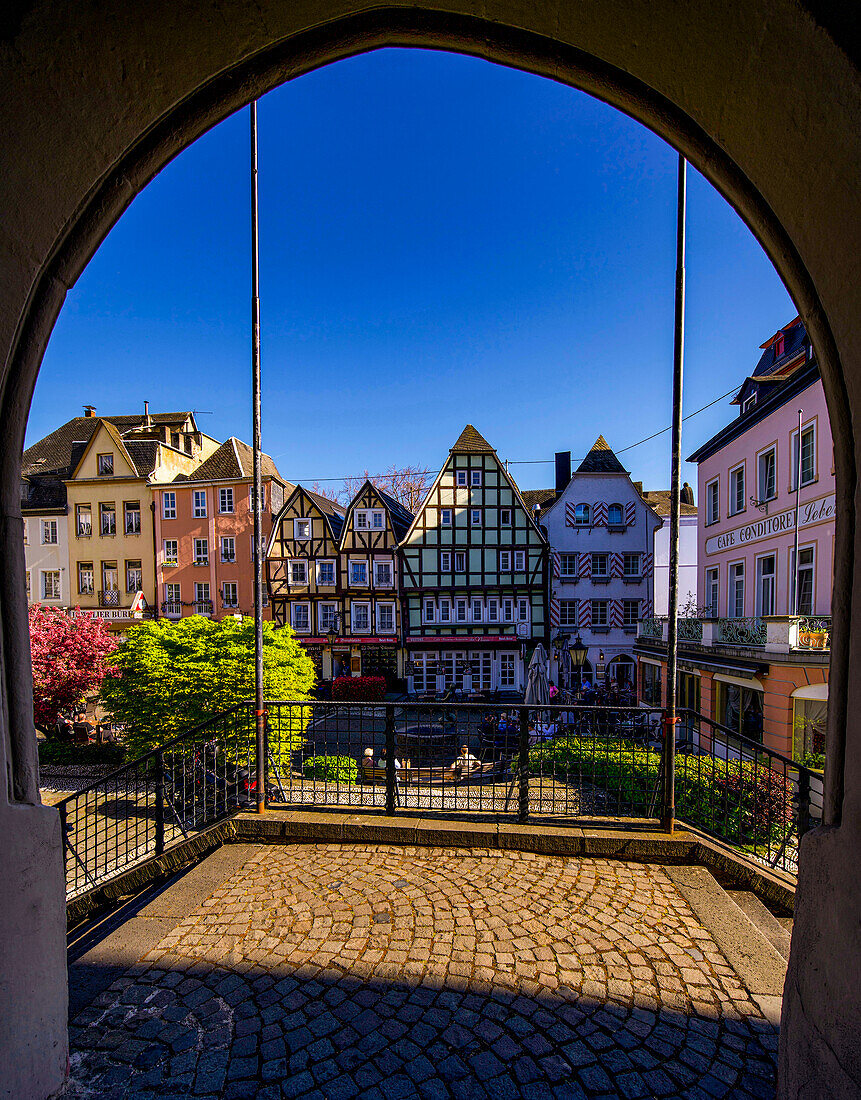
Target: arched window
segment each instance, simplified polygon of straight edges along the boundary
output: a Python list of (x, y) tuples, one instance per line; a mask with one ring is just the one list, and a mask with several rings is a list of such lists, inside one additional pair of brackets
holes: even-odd
[(608, 526), (623, 526), (623, 510), (621, 504), (615, 503), (608, 506)]
[(588, 504), (583, 503), (576, 505), (575, 512), (575, 525), (589, 525), (590, 521), (590, 508)]

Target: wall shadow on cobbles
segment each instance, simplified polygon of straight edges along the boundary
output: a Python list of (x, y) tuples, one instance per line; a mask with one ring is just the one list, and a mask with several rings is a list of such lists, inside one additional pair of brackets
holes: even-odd
[(537, 994), (484, 982), (395, 975), (364, 980), (348, 973), (305, 966), (266, 969), (244, 963), (232, 968), (163, 954), (155, 967), (133, 966), (78, 1014), (71, 1027), (71, 1098), (97, 1097), (107, 1099), (178, 1096), (225, 1100), (319, 1097), (328, 1100), (395, 1100), (415, 1096), (436, 1100), (489, 1097), (581, 1100), (653, 1098), (774, 1097), (777, 1029), (755, 1013), (707, 1014), (670, 1010), (643, 996), (623, 1003), (564, 988)]

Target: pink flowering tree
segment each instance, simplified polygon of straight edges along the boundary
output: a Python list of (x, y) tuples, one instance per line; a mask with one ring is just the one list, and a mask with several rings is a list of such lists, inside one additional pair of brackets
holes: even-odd
[(45, 731), (54, 725), (60, 712), (80, 705), (84, 697), (98, 690), (106, 674), (114, 670), (110, 658), (118, 643), (109, 632), (106, 620), (79, 615), (74, 617), (59, 609), (33, 605), (29, 610), (34, 698), (34, 720), (37, 727)]

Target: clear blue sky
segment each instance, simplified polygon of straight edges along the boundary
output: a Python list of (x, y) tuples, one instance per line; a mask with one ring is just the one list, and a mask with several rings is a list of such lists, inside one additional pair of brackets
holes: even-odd
[[(551, 458), (555, 449), (583, 455), (599, 432), (618, 450), (669, 423), (672, 355), (676, 153), (658, 138), (619, 112), (563, 85), (473, 59), (434, 52), (388, 49), (332, 65), (275, 90), (259, 103), (264, 444), (288, 479), (308, 482), (416, 463), (437, 469), (465, 422), (472, 422), (507, 460)], [(188, 408), (209, 411), (198, 422), (212, 436), (250, 438), (248, 109), (224, 121), (169, 165), (127, 211), (71, 291), (47, 350), (30, 415), (29, 443), (92, 403), (102, 413)], [(738, 385), (758, 358), (758, 346), (796, 312), (768, 259), (739, 218), (707, 182), (689, 171), (686, 412)], [(621, 456), (634, 476), (653, 489), (670, 483), (667, 435)], [(725, 401), (685, 425), (685, 454), (723, 425), (736, 411)], [(553, 466), (512, 466), (523, 489), (551, 484)]]

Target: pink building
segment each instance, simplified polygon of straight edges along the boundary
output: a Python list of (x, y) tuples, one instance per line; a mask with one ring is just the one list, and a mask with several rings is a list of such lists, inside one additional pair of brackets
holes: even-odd
[[(698, 464), (698, 615), (680, 622), (680, 702), (718, 723), (729, 743), (731, 731), (816, 767), (823, 752), (827, 702), (835, 507), (835, 483), (831, 432), (819, 370), (805, 328), (798, 317), (762, 345), (762, 356), (734, 399), (739, 415), (688, 459)], [(667, 669), (659, 651), (665, 652), (666, 626), (658, 622), (644, 624), (638, 644), (644, 698), (660, 698)]]
[[(153, 485), (157, 580), (160, 615), (171, 618), (200, 614), (219, 619), (226, 615), (253, 615), (253, 561), (252, 450), (232, 436), (190, 475), (180, 475), (168, 483)], [(286, 488), (294, 488), (283, 480), (270, 457), (263, 455), (264, 504), (262, 537), (264, 549), (271, 532), (272, 516), (282, 508)], [(264, 616), (271, 618), (264, 588)]]

